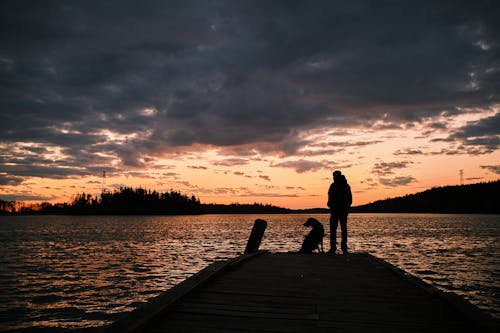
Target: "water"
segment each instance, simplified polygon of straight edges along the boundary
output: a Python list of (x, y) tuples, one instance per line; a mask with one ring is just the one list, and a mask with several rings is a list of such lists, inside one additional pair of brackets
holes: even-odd
[[(235, 257), (243, 251), (254, 220), (261, 217), (269, 222), (261, 247), (273, 251), (297, 251), (308, 229), (301, 225), (311, 215), (204, 215), (200, 216), (24, 216), (0, 217), (0, 331), (65, 331), (74, 332), (90, 327), (105, 325), (117, 319), (119, 315), (134, 308), (215, 261)], [(349, 218), (349, 246), (351, 251), (372, 253), (417, 276), (443, 290), (458, 293), (495, 317), (500, 318), (499, 278), (500, 274), (500, 216), (496, 215), (351, 214)], [(319, 220), (328, 226), (328, 215), (314, 215)], [(328, 235), (325, 239), (325, 247), (329, 248)]]

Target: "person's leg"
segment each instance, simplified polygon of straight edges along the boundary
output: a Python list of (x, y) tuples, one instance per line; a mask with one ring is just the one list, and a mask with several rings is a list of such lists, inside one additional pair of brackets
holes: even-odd
[(344, 253), (348, 252), (347, 251), (347, 213), (340, 215), (341, 235), (341, 248)]
[(330, 218), (330, 250), (331, 252), (335, 252), (336, 250), (336, 234), (338, 223), (339, 218), (338, 215), (333, 212), (332, 211)]

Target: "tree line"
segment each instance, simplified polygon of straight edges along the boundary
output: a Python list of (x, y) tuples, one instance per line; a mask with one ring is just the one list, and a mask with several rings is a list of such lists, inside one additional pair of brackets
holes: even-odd
[[(71, 203), (59, 203), (53, 204), (46, 202), (38, 204), (27, 205), (18, 201), (6, 201), (0, 200), (0, 214), (73, 214), (77, 215), (128, 214), (147, 215), (151, 214), (162, 215), (203, 214), (273, 214), (296, 213), (329, 213), (328, 209), (321, 208), (302, 210), (295, 210), (257, 203), (251, 204), (202, 204), (197, 197), (185, 195), (177, 191), (172, 191), (163, 193), (137, 188), (124, 187), (112, 192), (104, 192), (97, 196), (83, 193), (76, 195)], [(459, 213), (500, 214), (500, 206), (497, 201), (500, 193), (500, 180), (491, 182), (456, 186), (437, 187), (425, 191), (400, 197), (377, 201), (364, 205), (351, 208), (351, 212), (366, 213)]]
[(490, 182), (486, 182), (467, 185), (462, 185), (439, 187), (434, 188), (421, 192), (400, 197), (377, 201), (364, 205), (351, 208), (351, 212), (369, 213), (444, 213), (487, 214), (500, 214), (499, 196), (500, 194), (500, 180)]
[(0, 212), (7, 213), (34, 214), (64, 214), (87, 215), (116, 214), (135, 214), (146, 215), (151, 214), (166, 215), (197, 214), (201, 213), (201, 204), (199, 199), (193, 195), (189, 196), (183, 194), (177, 191), (173, 191), (163, 193), (139, 188), (123, 187), (113, 192), (103, 192), (98, 196), (94, 196), (84, 193), (77, 194), (71, 203), (59, 203), (53, 204), (46, 202), (40, 204), (28, 205), (21, 205), (17, 202), (0, 202)]
[(99, 196), (83, 193), (77, 194), (71, 203), (57, 203), (53, 204), (46, 202), (36, 204), (26, 205), (17, 201), (0, 201), (0, 214), (43, 214), (94, 215), (168, 215), (197, 214), (254, 214), (265, 213), (270, 214), (291, 212), (291, 210), (274, 206), (257, 203), (251, 204), (239, 204), (235, 203), (227, 205), (221, 204), (202, 204), (196, 196), (187, 196), (177, 191), (173, 191), (163, 193), (139, 188), (123, 187), (113, 192), (103, 192)]

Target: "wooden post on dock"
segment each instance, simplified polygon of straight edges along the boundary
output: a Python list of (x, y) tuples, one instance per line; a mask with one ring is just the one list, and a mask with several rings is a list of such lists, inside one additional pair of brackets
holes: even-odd
[(247, 243), (246, 248), (244, 253), (246, 254), (248, 253), (257, 252), (258, 250), (267, 225), (266, 221), (261, 219), (257, 219), (254, 223), (250, 236)]

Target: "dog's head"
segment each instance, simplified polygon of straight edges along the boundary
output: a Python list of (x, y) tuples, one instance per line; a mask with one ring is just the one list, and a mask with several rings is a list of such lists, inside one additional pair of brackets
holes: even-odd
[(307, 226), (313, 227), (313, 228), (318, 226), (322, 224), (317, 220), (313, 218), (308, 218), (306, 222), (302, 225)]

